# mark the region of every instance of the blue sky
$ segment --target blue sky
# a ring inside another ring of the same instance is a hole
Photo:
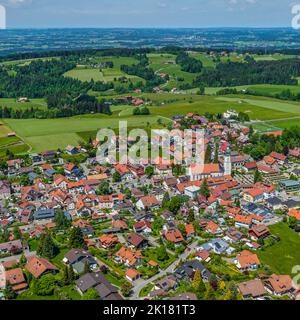
[[[300,0],[181,0],[0,0],[7,10],[7,27],[12,28],[35,27],[235,27],[239,26],[246,27],[261,27],[290,26],[292,17],[291,8],[293,4],[300,4]]]

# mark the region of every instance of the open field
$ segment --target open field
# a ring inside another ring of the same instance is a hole
[[[248,89],[258,94],[263,95],[273,95],[280,94],[282,91],[286,90],[290,90],[293,94],[297,94],[300,93],[300,86],[294,85],[296,86],[290,85],[275,85],[263,84],[259,84],[257,85],[248,85],[231,87],[229,88],[234,88],[240,91]],[[226,88],[227,87],[208,87],[206,88],[205,89],[205,93],[210,95],[214,95],[215,94],[219,91]]]
[[[251,105],[259,107],[266,109],[272,110],[272,113],[268,112],[269,113],[269,119],[284,118],[293,117],[297,117],[300,113],[300,103],[294,102],[290,102],[279,100],[260,97],[256,97],[250,96],[252,97],[218,97],[215,99],[222,101],[232,102],[236,102],[240,104],[246,104]],[[250,116],[252,120],[259,119],[264,120],[268,119],[268,118],[263,119],[262,114],[256,114],[256,118]],[[277,117],[277,112],[283,114],[284,112],[285,116]]]
[[[33,61],[40,60],[47,61],[45,60],[59,59],[59,57],[45,57],[41,58],[34,58],[30,59],[14,60],[10,61],[0,62],[0,65],[8,65],[6,66],[12,65],[23,66],[28,65]]]
[[[30,102],[22,103],[17,102],[16,99],[6,98],[0,98],[0,107],[4,108],[5,107],[11,108],[16,110],[21,109],[39,108],[39,109],[43,110],[47,109],[47,104],[45,100],[43,99],[30,99]]]
[[[4,122],[0,120],[0,138],[8,136],[7,135],[7,133],[11,132],[11,130]]]
[[[275,99],[259,97],[229,96],[223,97],[182,94],[175,95],[170,93],[162,94],[139,94],[140,97],[153,102],[149,107],[151,115],[147,116],[132,116],[133,107],[126,105],[112,106],[112,116],[100,114],[90,114],[78,116],[70,118],[50,119],[7,119],[3,120],[4,124],[0,127],[0,131],[4,137],[7,132],[14,131],[32,148],[32,152],[39,152],[48,149],[64,148],[69,144],[75,145],[84,137],[88,137],[95,134],[101,128],[117,128],[120,120],[128,120],[128,127],[148,128],[157,126],[159,117],[163,123],[168,123],[174,115],[182,115],[190,112],[203,114],[207,112],[216,113],[221,113],[231,108],[249,114],[251,119],[268,120],[276,119],[293,118],[300,115],[300,103],[294,103],[284,102]],[[274,123],[270,124],[262,123],[262,127],[257,130],[267,131],[271,128],[281,128],[282,123]]]
[[[295,58],[297,56],[293,55],[285,55],[279,54],[276,54],[272,55],[253,55],[253,58],[257,61],[261,61],[265,60],[270,61],[280,60],[287,59]]]
[[[299,249],[300,245],[300,235],[299,235],[288,227],[285,223],[280,223],[275,225],[269,226],[271,233],[279,237],[282,240],[274,245],[263,250],[258,251],[258,255],[262,263],[269,265],[272,270],[273,271],[279,274],[292,274],[292,268],[296,265],[300,265],[300,253]],[[273,258],[276,257],[276,259]]]
[[[138,63],[136,59],[128,57],[95,57],[91,62],[94,64],[109,62],[113,62],[114,65],[113,68],[104,68],[100,70],[99,68],[95,68],[91,66],[83,65],[78,65],[76,68],[65,73],[65,77],[71,77],[82,81],[86,81],[90,82],[93,78],[94,81],[111,82],[118,82],[114,80],[124,76],[134,82],[138,81],[142,81],[144,80],[136,76],[132,76],[126,74],[120,70],[121,65],[125,64],[126,65],[132,65]]]
[[[80,81],[87,82],[85,81],[89,82],[93,79],[95,81],[104,81],[104,78],[102,72],[98,69],[86,67],[85,66],[79,67],[78,65],[78,67],[65,73],[65,76],[80,80]]]
[[[16,119],[7,119],[5,120],[8,125],[23,138],[26,143],[31,146],[33,152],[40,152],[44,150],[51,149],[64,148],[69,144],[76,145],[81,138],[77,133],[89,131],[96,131],[102,128],[118,128],[120,120],[127,120],[130,127],[138,127],[143,128],[156,123],[159,117],[155,115],[153,116],[145,116],[117,117],[114,118],[109,116],[101,115],[98,117],[75,117],[71,118],[49,119],[37,120],[39,119],[26,119],[22,120]],[[168,121],[163,119],[162,119],[164,121]]]
[[[274,126],[279,127],[283,129],[288,129],[294,126],[300,126],[300,119],[296,120],[290,120],[280,121],[276,122],[278,121],[272,123]]]

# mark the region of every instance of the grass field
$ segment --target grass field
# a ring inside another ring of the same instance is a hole
[[[133,82],[140,81],[144,80],[140,78],[135,76],[128,75],[121,71],[120,68],[122,64],[128,65],[132,65],[138,63],[136,59],[128,57],[101,57],[97,58],[94,58],[93,61],[94,64],[103,63],[110,61],[114,64],[113,68],[107,68],[99,69],[84,65],[78,65],[76,68],[65,73],[65,77],[71,77],[82,81],[86,81],[90,82],[93,78],[94,81],[111,82],[119,82],[114,80],[121,77],[125,77]]]
[[[300,126],[300,119],[296,120],[292,120],[280,121],[276,122],[278,121],[271,123],[275,126],[283,129],[288,129],[294,126]]]
[[[258,255],[262,263],[270,266],[273,272],[280,274],[292,274],[292,268],[296,265],[300,265],[300,237],[297,233],[290,229],[285,223],[280,223],[275,225],[269,226],[271,233],[275,235],[280,237],[281,241],[272,246],[267,248],[263,251],[258,251]],[[273,258],[276,257],[276,259]]]
[[[159,117],[155,115],[150,116],[113,117],[102,115],[97,115],[100,117],[95,117],[95,114],[94,117],[78,117],[58,119],[45,119],[41,120],[35,119],[26,119],[22,120],[16,119],[7,119],[5,120],[12,130],[18,133],[18,135],[22,137],[27,144],[31,146],[33,152],[39,152],[50,149],[64,148],[69,144],[76,145],[82,138],[77,134],[81,132],[94,131],[95,132],[101,128],[118,128],[120,120],[128,120],[128,127],[147,127],[148,124],[156,124]]]
[[[258,85],[248,85],[231,87],[229,88],[234,88],[240,91],[248,89],[260,95],[274,95],[279,94],[283,91],[286,90],[290,90],[293,94],[297,94],[300,93],[300,86],[298,85],[276,85],[260,84]],[[205,88],[205,93],[210,95],[214,95],[215,94],[219,91],[223,89],[225,89],[225,87],[207,87],[209,88]]]
[[[24,66],[29,64],[33,61],[40,60],[46,61],[44,60],[60,59],[57,57],[45,57],[41,58],[34,58],[30,59],[14,60],[10,61],[0,62],[0,65],[7,65],[7,66],[11,65]]]
[[[164,123],[169,123],[172,116],[177,115],[183,115],[190,112],[204,114],[205,112],[218,113],[222,113],[230,108],[248,113],[251,119],[268,120],[277,119],[281,119],[300,116],[300,104],[282,101],[269,98],[257,97],[232,96],[221,97],[184,94],[176,95],[168,93],[164,94],[140,94],[139,96],[152,101],[152,105],[149,106],[151,116],[132,116],[132,106],[112,106],[113,115],[93,114],[83,115],[70,118],[50,119],[7,119],[3,120],[4,124],[0,128],[0,135],[5,136],[7,132],[14,131],[25,141],[24,149],[27,143],[32,148],[32,152],[40,152],[49,149],[65,148],[69,144],[76,145],[82,138],[93,136],[99,128],[118,128],[120,120],[128,120],[128,127],[148,128],[157,126],[159,117]],[[282,122],[269,124],[261,123],[263,127],[258,130],[266,131],[273,127],[281,127]],[[25,152],[22,148],[21,152]]]
[[[15,100],[17,99],[4,98],[0,98],[0,107],[5,108],[3,107],[11,108],[15,110],[35,108],[39,108],[39,109],[43,110],[47,109],[47,104],[45,100],[43,99],[30,99],[30,102],[23,103],[19,103]]]
[[[252,117],[252,120],[256,119],[260,119],[265,120],[269,117],[270,121],[272,119],[281,118],[296,117],[300,115],[300,103],[283,101],[269,98],[257,97],[218,97],[215,99],[222,101],[232,102],[236,102],[240,104],[246,104],[251,105],[259,107],[264,108],[269,115],[269,116],[264,119],[261,114],[257,114],[257,116]],[[278,118],[278,111],[282,115]],[[273,111],[271,112],[266,110],[268,109]]]
[[[254,59],[257,61],[273,61],[277,60],[290,59],[296,57],[295,55],[286,55],[277,54],[273,55],[253,55]]]

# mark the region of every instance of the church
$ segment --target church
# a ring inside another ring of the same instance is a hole
[[[191,181],[195,181],[213,177],[231,176],[232,172],[231,149],[228,147],[225,155],[223,165],[217,164],[192,164],[187,170],[187,174],[190,178]]]

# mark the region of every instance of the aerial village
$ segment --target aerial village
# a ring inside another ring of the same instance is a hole
[[[199,171],[196,167],[161,162],[157,165],[106,164],[97,162],[95,155],[98,141],[93,139],[88,143],[76,146],[69,145],[63,150],[46,150],[40,154],[31,154],[17,158],[13,156],[0,167],[0,299],[121,300],[125,299],[138,300],[189,300],[300,299],[300,291],[293,279],[292,270],[281,267],[283,251],[274,256],[275,249],[286,240],[276,234],[276,230],[281,230],[297,238],[300,231],[300,147],[284,148],[279,152],[273,151],[262,157],[256,154],[259,148],[255,141],[256,134],[251,127],[242,125],[235,110],[230,110],[213,119],[206,115],[192,114],[174,116],[171,127],[175,129],[205,129],[205,162],[203,170]],[[266,133],[265,139],[270,139],[284,133]],[[143,101],[137,100],[133,104],[140,105]]]

